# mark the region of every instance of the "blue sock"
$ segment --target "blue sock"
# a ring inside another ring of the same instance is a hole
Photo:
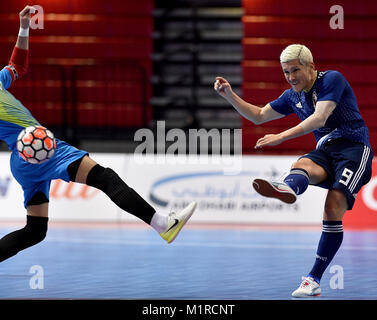
[[[316,258],[314,265],[308,276],[313,277],[316,282],[320,283],[320,281],[324,272],[330,263],[340,247],[343,239],[343,230],[342,221],[323,221],[323,229],[321,237],[318,246]]]
[[[297,168],[293,168],[295,169],[291,169],[290,173],[284,180],[285,183],[292,188],[292,190],[297,194],[295,195],[299,195],[305,192],[309,184],[309,175],[307,171],[303,169]]]

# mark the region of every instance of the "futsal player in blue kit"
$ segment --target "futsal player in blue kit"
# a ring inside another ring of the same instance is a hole
[[[57,146],[53,157],[43,164],[32,164],[25,161],[19,156],[16,146],[17,136],[25,127],[39,125],[39,123],[23,105],[7,89],[28,70],[29,28],[31,16],[34,8],[27,5],[20,13],[20,31],[9,64],[0,71],[0,139],[6,142],[11,152],[10,163],[12,174],[22,187],[24,192],[24,205],[27,212],[26,227],[6,235],[0,239],[0,262],[13,256],[22,250],[39,243],[45,238],[48,226],[48,214],[49,192],[51,180],[61,179],[67,182],[71,181],[86,184],[101,190],[118,206],[125,211],[137,217],[155,229],[166,242],[171,243],[191,216],[196,208],[196,202],[192,203],[178,213],[173,212],[167,215],[159,213],[131,188],[110,168],[105,168],[95,162],[86,151],[80,150],[56,138]]]
[[[352,209],[358,191],[370,180],[373,155],[370,144],[368,129],[359,111],[355,95],[350,85],[342,74],[333,70],[321,72],[316,70],[312,54],[306,46],[299,44],[293,44],[286,47],[279,56],[284,75],[291,88],[283,92],[280,97],[261,108],[245,101],[232,91],[230,83],[222,77],[217,77],[213,88],[231,104],[243,116],[257,125],[295,113],[301,121],[298,125],[278,134],[267,134],[256,142],[255,149],[277,145],[286,141],[312,132],[317,142],[315,149],[299,158],[292,166],[289,174],[280,182],[257,179],[253,180],[253,187],[262,196],[275,198],[287,203],[294,203],[299,195],[305,192],[309,185],[319,186],[328,190],[323,213],[323,227],[313,267],[303,279],[299,288],[291,294],[295,297],[309,297],[321,295],[320,281],[324,272],[340,248],[343,238],[343,229],[342,220],[346,211]]]

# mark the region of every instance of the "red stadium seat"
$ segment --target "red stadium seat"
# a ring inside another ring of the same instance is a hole
[[[32,37],[39,36],[69,36],[67,35],[84,36],[109,37],[145,37],[148,41],[153,31],[153,20],[152,16],[143,16],[135,17],[131,16],[121,17],[102,16],[78,14],[74,15],[49,13],[44,15],[44,29],[32,30],[31,33]],[[0,21],[0,36],[8,36],[11,30],[15,30],[15,34],[19,26],[19,17],[15,15],[3,15],[4,17]]]
[[[143,120],[142,108],[137,105],[127,105],[123,104],[119,105],[113,104],[87,103],[81,103],[77,105],[77,124],[81,127],[99,127],[97,128],[106,127],[139,127]]]
[[[30,69],[27,75],[14,86],[11,90],[45,126],[58,125],[81,125],[89,127],[131,127],[144,126],[147,118],[151,117],[151,109],[148,103],[152,91],[149,79],[152,71],[151,57],[153,50],[153,0],[123,1],[75,0],[61,1],[42,0],[37,3],[44,9],[44,29],[30,30]],[[19,12],[25,5],[25,1],[15,0],[7,4],[6,10],[0,9],[0,59],[6,64],[14,47],[19,25]],[[53,64],[60,65],[59,73],[54,71]],[[33,70],[35,64],[42,65],[41,69]]]
[[[32,48],[32,57],[46,57],[46,53],[49,58],[68,58],[113,59],[145,59],[149,58],[152,51],[152,43],[143,39],[133,38],[130,39],[126,38],[118,39],[120,38],[80,37],[46,37],[35,37],[31,38],[30,45]],[[12,46],[9,46],[10,50],[14,44],[12,41]],[[2,38],[0,44],[2,44]]]
[[[359,108],[370,129],[372,147],[377,145],[374,120],[376,115],[373,110],[377,110],[377,104],[375,98],[377,79],[377,62],[376,58],[377,44],[375,33],[377,26],[377,2],[373,0],[360,1],[346,0],[339,3],[343,8],[345,16],[344,29],[331,29],[329,22],[334,13],[330,13],[331,3],[323,1],[315,2],[304,2],[297,0],[288,0],[281,4],[273,0],[243,0],[244,15],[242,19],[244,29],[242,70],[243,74],[242,96],[246,100],[261,106],[275,99],[289,86],[286,82],[279,61],[280,52],[288,45],[294,43],[301,43],[307,45],[312,51],[317,70],[337,70],[343,74],[351,85],[355,93]],[[298,138],[273,148],[267,148],[268,152],[289,152],[295,149],[305,150],[305,142],[311,148],[316,144],[311,144],[303,138]],[[244,134],[244,145],[250,153],[249,140],[256,141],[257,137],[263,136],[264,131],[256,131],[248,121],[243,120]],[[261,130],[271,131],[275,130],[280,131],[295,125],[293,118],[288,122],[287,118],[260,125]]]
[[[243,38],[243,52],[245,60],[278,60],[281,52],[287,45],[294,43],[301,43],[307,45],[311,50],[313,54],[318,60],[345,61],[365,61],[376,62],[377,42],[374,40],[337,40],[329,39],[319,40],[315,39],[293,38]]]
[[[347,17],[346,23],[348,29],[331,29],[329,25],[329,15],[324,15],[319,17],[295,16],[244,16],[242,20],[244,28],[244,37],[285,38],[300,38],[305,39],[309,34],[311,39],[328,39],[341,40],[368,39],[375,36],[375,31],[377,28],[377,21],[373,20],[367,20],[363,17]],[[300,25],[305,25],[305,28],[297,27]]]
[[[137,127],[144,126],[147,116],[147,98],[145,88],[145,83],[146,79],[142,69],[136,62],[132,63],[124,63],[120,62],[112,64],[111,68],[107,65],[79,66],[74,69],[73,76],[73,91],[74,95],[73,104],[74,119],[76,125],[90,127]]]
[[[340,4],[343,8],[344,11],[347,16],[368,17],[375,17],[377,10],[377,2],[373,0],[353,1],[355,0],[342,0],[341,2],[317,1],[286,0],[282,3],[272,0],[242,0],[242,3],[245,10],[245,15],[257,15],[286,16],[303,17],[301,16],[310,17],[320,17],[327,16],[331,18],[330,9],[333,5]]]
[[[89,13],[93,14],[114,15],[122,16],[123,15],[152,15],[152,11],[154,7],[154,2],[151,0],[142,0],[134,1],[132,0],[116,1],[88,0],[79,0],[81,1],[73,0],[58,1],[44,0],[39,0],[38,5],[42,6],[45,13],[81,13],[85,14]],[[25,5],[25,1],[19,0],[11,0],[6,7],[6,12],[18,13]]]

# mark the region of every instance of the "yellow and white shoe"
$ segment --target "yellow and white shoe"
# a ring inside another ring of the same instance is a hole
[[[168,219],[167,226],[168,224],[167,230],[161,233],[160,234],[161,237],[169,243],[171,243],[177,236],[183,227],[190,218],[194,212],[196,208],[197,204],[196,202],[192,202],[186,207],[184,209],[177,213],[173,212],[169,214],[167,218]]]

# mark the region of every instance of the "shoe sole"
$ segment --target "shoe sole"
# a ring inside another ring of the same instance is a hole
[[[303,294],[301,295],[293,295],[292,293],[292,297],[299,298],[305,298],[318,297],[322,294],[320,293],[316,293],[318,294],[308,295]]]
[[[178,235],[182,229],[183,227],[191,217],[193,214],[196,208],[197,204],[198,203],[194,202],[193,207],[194,208],[190,209],[191,211],[186,217],[183,221],[183,223],[179,224],[177,227],[177,231],[174,235],[170,240],[166,240],[168,244],[172,243]],[[191,206],[191,205],[192,204],[188,205]]]
[[[294,203],[297,199],[295,195],[294,195],[288,191],[283,190],[279,190],[267,181],[262,179],[255,179],[253,182],[253,186],[256,192],[257,192],[263,196],[271,198],[275,198],[280,200],[285,203],[290,204]]]

